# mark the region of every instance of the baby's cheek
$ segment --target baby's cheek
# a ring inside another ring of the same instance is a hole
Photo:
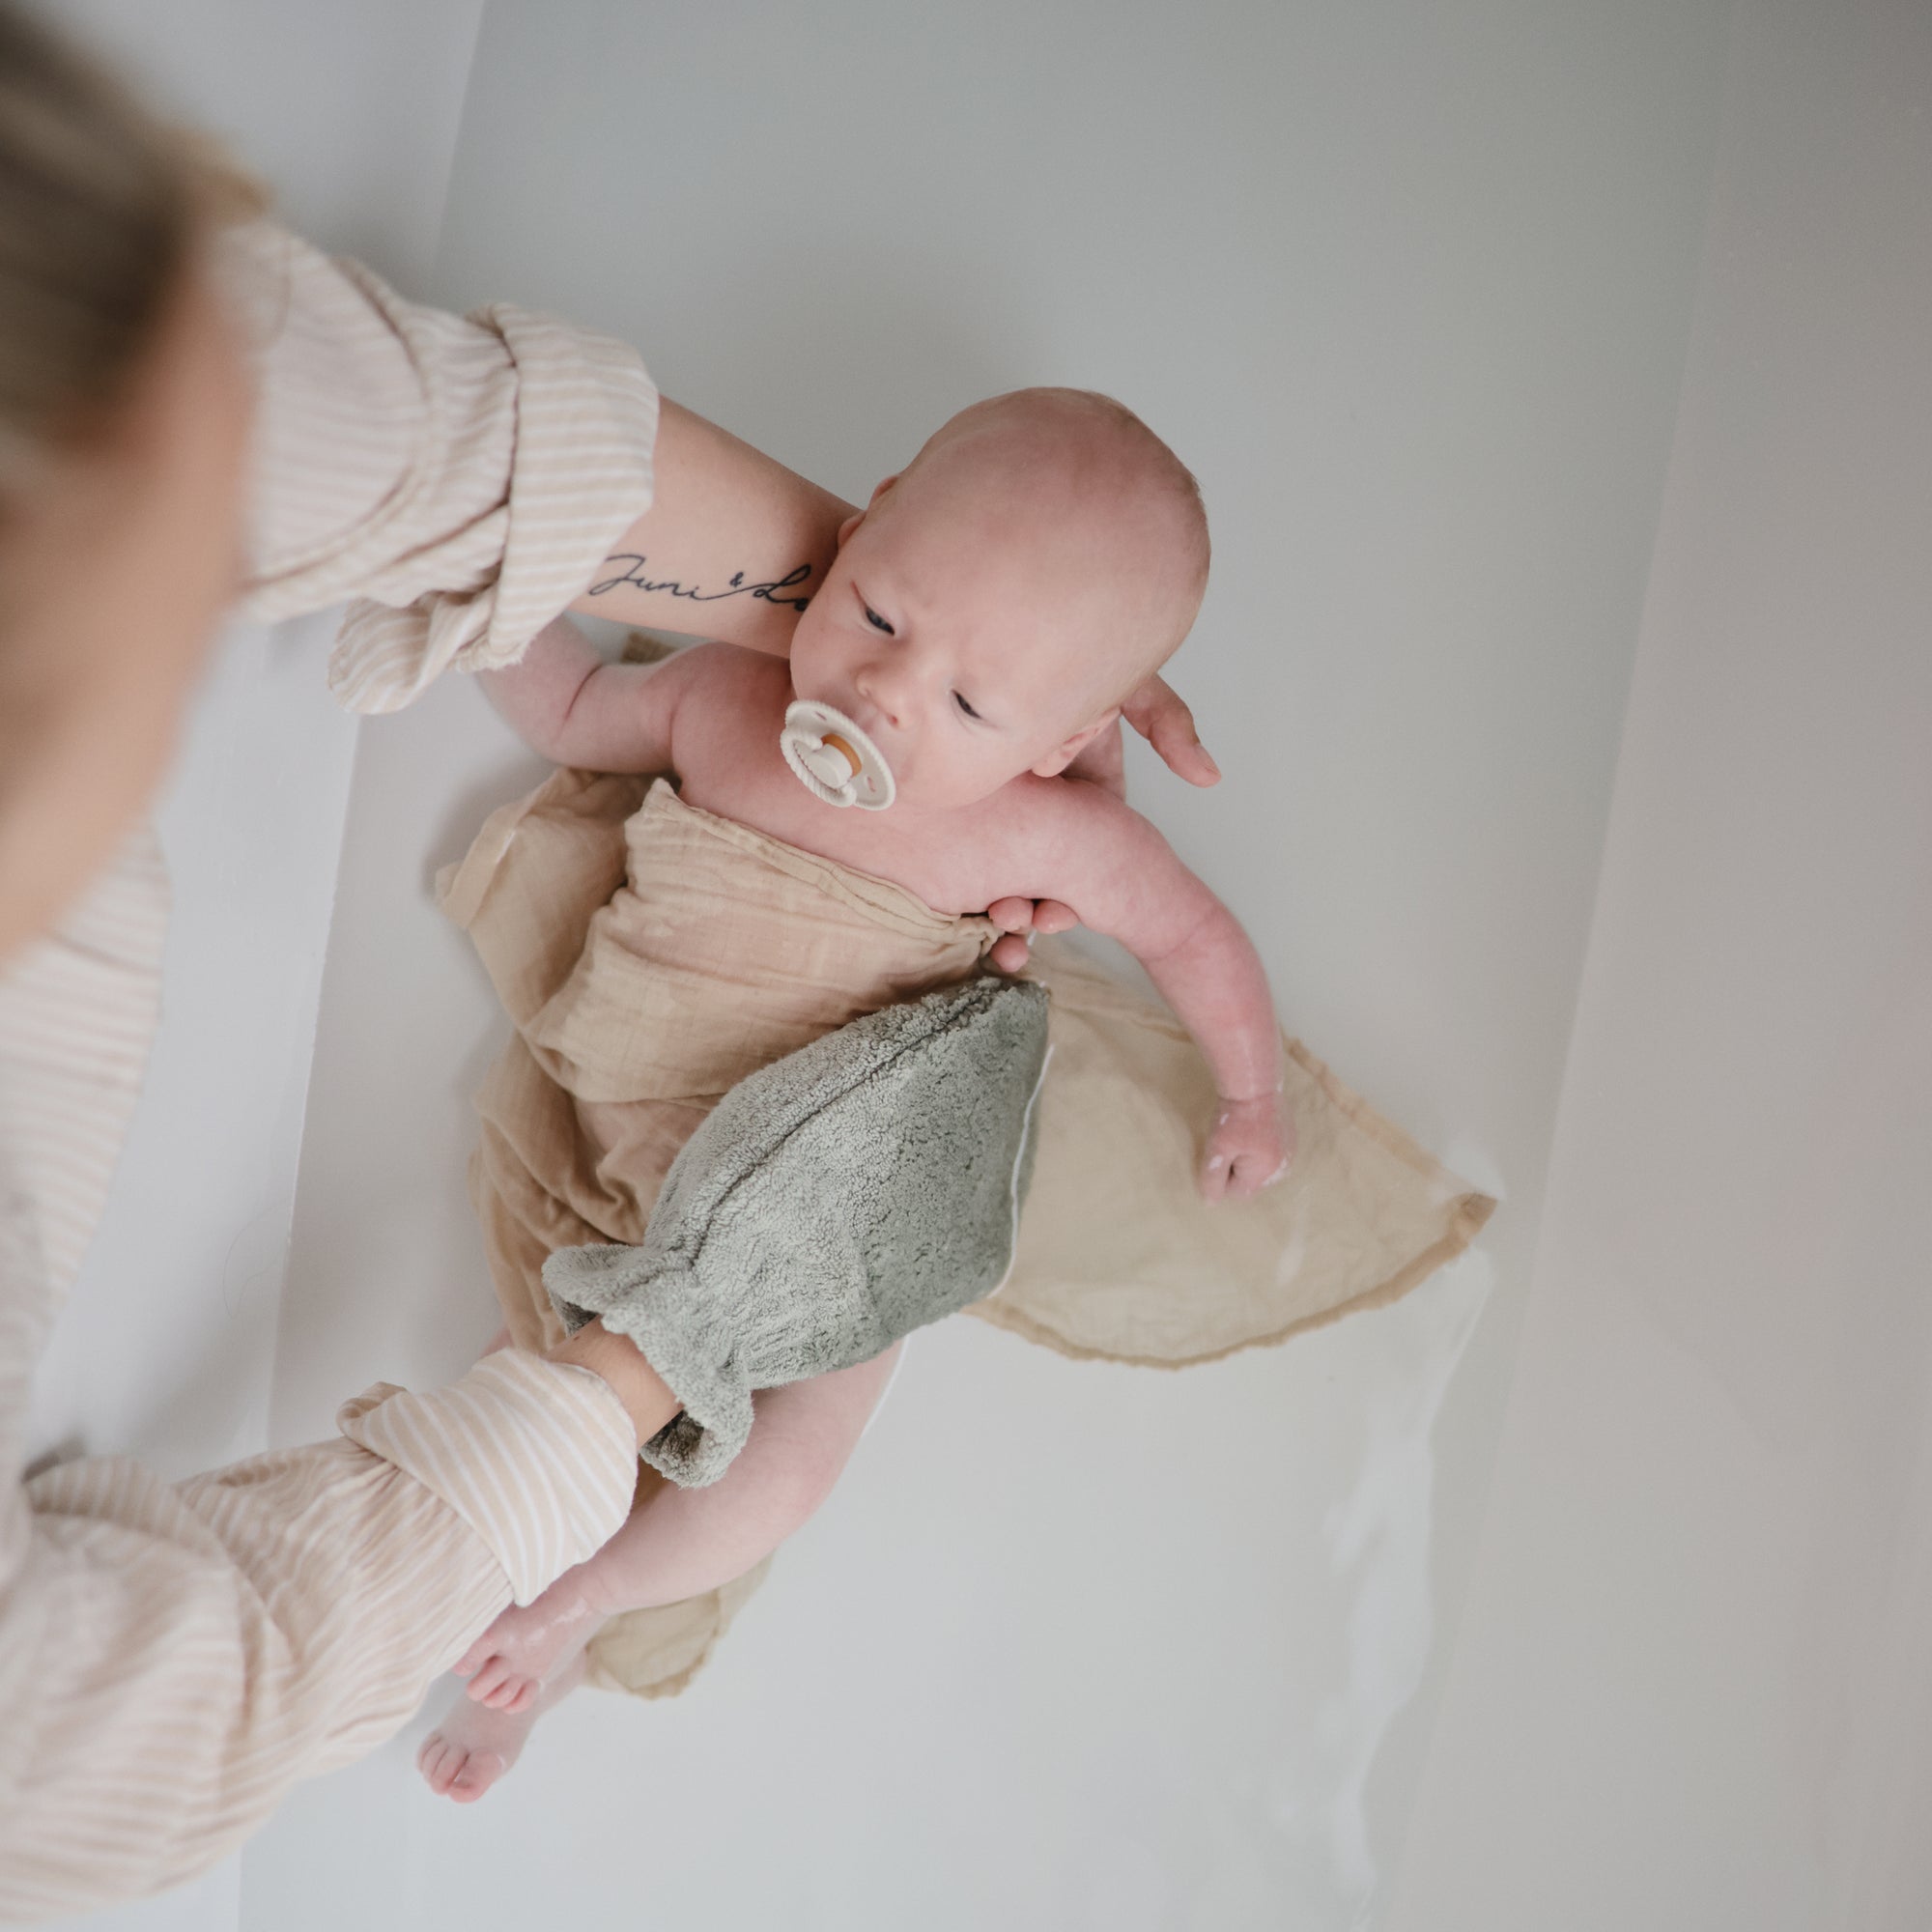
[[[814,623],[809,610],[795,629],[788,653],[794,688],[800,696],[812,696],[817,695],[810,687],[822,682],[826,675],[825,625]]]
[[[795,684],[801,675],[827,682],[838,680],[852,669],[859,642],[849,626],[838,623],[827,602],[830,592],[822,589],[807,608],[794,630],[789,650]]]
[[[945,733],[922,733],[915,745],[904,752],[908,769],[907,793],[927,810],[957,810],[982,802],[1018,775],[1004,758],[990,758],[971,748],[944,744]]]

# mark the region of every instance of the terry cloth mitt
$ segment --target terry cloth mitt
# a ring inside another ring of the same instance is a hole
[[[641,1449],[646,1461],[681,1486],[703,1486],[722,1475],[749,1436],[752,1391],[836,1371],[872,1358],[905,1334],[979,1299],[1002,1284],[1011,1264],[1020,1205],[1031,1178],[1034,1106],[1046,1061],[1047,997],[1037,984],[985,977],[856,1020],[746,1078],[725,1094],[672,1162],[640,1244],[559,1249],[545,1263],[544,1283],[572,1331],[595,1316],[635,1342],[685,1408]]]

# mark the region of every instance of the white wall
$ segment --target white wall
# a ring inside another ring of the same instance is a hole
[[[298,1797],[244,1858],[243,1922],[293,1932],[355,1916],[492,1924],[570,1908],[592,1925],[698,1915],[724,1926],[1340,1926],[1355,1922],[1397,1846],[1430,1703],[1412,1699],[1465,1567],[1532,1240],[1676,396],[1706,195],[1723,17],[1719,6],[1289,9],[1266,7],[692,8],[497,0],[479,38],[432,295],[454,304],[508,294],[638,340],[669,391],[831,485],[860,495],[960,402],[1025,381],[1079,381],[1124,395],[1201,470],[1220,546],[1214,592],[1179,671],[1231,777],[1201,799],[1137,766],[1138,795],[1258,933],[1291,1021],[1382,1106],[1511,1198],[1484,1258],[1394,1310],[1179,1378],[1067,1363],[959,1321],[926,1338],[849,1477],[690,1696],[667,1707],[582,1696],[547,1723],[512,1783],[472,1813],[430,1802],[408,1768],[414,1737]],[[347,1388],[452,1372],[495,1322],[461,1189],[466,1094],[497,1037],[480,976],[426,902],[427,874],[531,769],[472,690],[456,685],[362,733],[330,949],[274,1401],[278,1435],[320,1431]],[[1165,1453],[1184,1426],[1211,1483]]]
[[[279,214],[330,250],[353,253],[391,275],[416,270],[437,242],[470,60],[485,0],[331,0],[324,7],[269,0],[38,0],[43,13],[101,49],[154,99],[219,137],[272,189]]]
[[[1768,0],[1739,10],[1698,307],[1537,1261],[1489,1523],[1396,1900],[1390,1932],[1916,1931],[1932,1921],[1932,1319],[1925,1227],[1932,1156],[1932,395],[1926,351],[1932,336],[1932,14],[1913,0]]]

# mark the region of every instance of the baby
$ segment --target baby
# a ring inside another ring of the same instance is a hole
[[[788,662],[713,643],[652,666],[604,665],[567,619],[550,626],[515,668],[485,675],[492,700],[531,746],[561,764],[598,772],[674,774],[680,803],[903,889],[939,914],[975,914],[1010,897],[1059,901],[1136,955],[1207,1057],[1220,1098],[1200,1163],[1199,1187],[1211,1200],[1244,1198],[1286,1173],[1293,1138],[1283,1103],[1280,1034],[1261,960],[1236,920],[1145,820],[1105,787],[1062,777],[1187,634],[1206,587],[1207,526],[1192,476],[1136,416],[1108,399],[1073,390],[1027,390],[974,406],[947,423],[840,530],[838,558],[796,627]],[[751,1443],[714,1489],[670,1492],[530,1606],[509,1609],[459,1663],[471,1698],[424,1746],[420,1766],[434,1788],[469,1801],[508,1769],[533,1718],[577,1681],[582,1645],[603,1618],[739,1577],[800,1524],[842,1465],[891,1370],[884,1360],[763,1398]],[[816,699],[857,724],[892,773],[894,800],[885,810],[839,810],[806,788],[780,749],[789,707]]]

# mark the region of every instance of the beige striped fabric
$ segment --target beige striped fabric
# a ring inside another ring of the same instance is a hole
[[[257,554],[275,560],[250,600],[253,613],[272,620],[355,596],[329,667],[329,686],[349,708],[379,713],[403,707],[447,668],[489,668],[513,662],[539,629],[576,598],[650,499],[658,395],[636,354],[624,345],[503,303],[463,319],[406,301],[359,266],[333,264],[295,238],[260,224],[236,236],[233,273],[265,365],[257,461],[274,487],[258,493]],[[396,530],[415,526],[419,541],[399,550]]]
[[[159,1013],[162,955],[168,922],[168,883],[157,841],[145,825],[132,836],[105,873],[71,911],[59,931],[0,964],[0,1149],[12,1142],[12,1165],[20,1211],[28,1218],[52,1291],[63,1292],[72,1283],[100,1214],[123,1138],[136,1101]]]
[[[637,1439],[620,1407],[613,1419],[611,1388],[590,1371],[508,1349],[478,1363],[458,1385],[426,1395],[412,1395],[384,1382],[343,1406],[337,1421],[348,1437],[413,1476],[438,1494],[487,1543],[508,1577],[512,1600],[530,1603],[556,1577],[595,1551],[612,1531],[611,1497],[621,1492],[620,1522],[638,1480]],[[510,1459],[498,1452],[503,1442],[517,1445]]]
[[[518,1352],[492,1356],[452,1388],[414,1395],[381,1384],[343,1407],[341,1440],[270,1454],[177,1485],[124,1458],[78,1461],[20,1481],[31,1374],[99,1219],[136,1097],[157,1013],[168,897],[158,852],[146,833],[133,839],[54,934],[0,964],[0,1921],[35,1922],[185,1882],[235,1847],[298,1779],[350,1760],[394,1732],[437,1675],[511,1598],[526,1602],[603,1543],[626,1517],[636,1478],[636,1437],[616,1395],[595,1375]],[[503,662],[587,582],[614,536],[648,506],[656,392],[628,350],[507,308],[466,322],[404,302],[375,278],[266,228],[236,236],[230,270],[260,363],[255,615],[283,617],[360,595],[330,674],[339,693],[365,710],[402,705],[447,666]]]

